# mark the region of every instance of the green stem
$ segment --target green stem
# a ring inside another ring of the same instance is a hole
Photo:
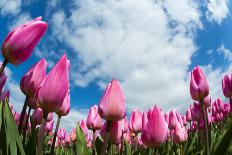
[[[43,150],[44,138],[44,134],[46,125],[47,115],[48,117],[48,112],[45,112],[44,110],[42,122],[39,130],[38,137],[38,146],[36,155],[43,155]]]
[[[5,58],[1,66],[0,71],[0,76],[2,74],[7,64],[8,63],[6,59]]]
[[[209,139],[208,132],[208,125],[207,121],[208,123],[207,116],[207,112],[205,107],[202,101],[201,103],[203,112],[204,126],[204,132],[205,146],[206,155],[210,155],[209,146],[209,140],[208,137]]]
[[[106,155],[107,147],[109,140],[110,132],[111,122],[107,120],[106,128],[106,132],[104,138],[103,146],[101,151],[101,155]]]
[[[30,106],[28,112],[28,114],[26,120],[26,125],[24,126],[23,133],[23,144],[25,147],[26,136],[27,126],[30,114],[31,110]]]
[[[22,129],[25,115],[27,107],[28,97],[26,97],[23,107],[22,111],[20,115],[20,119],[18,129],[20,135],[22,133]]]
[[[53,155],[54,153],[54,148],[55,144],[58,131],[61,118],[61,115],[60,117],[59,115],[57,120],[55,132],[53,138],[51,150],[50,155]]]

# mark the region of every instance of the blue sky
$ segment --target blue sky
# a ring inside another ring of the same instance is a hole
[[[66,53],[71,61],[71,71],[70,75],[71,87],[71,113],[62,123],[72,128],[78,120],[85,117],[91,105],[98,104],[105,86],[112,78],[118,79],[121,83],[126,96],[127,107],[128,113],[135,108],[146,110],[151,106],[158,105],[166,111],[175,108],[183,112],[192,103],[189,93],[189,73],[194,66],[198,65],[203,68],[210,84],[210,94],[212,98],[223,97],[221,90],[221,79],[223,75],[230,72],[232,67],[231,63],[232,59],[232,29],[231,2],[228,0],[212,0],[202,1],[181,0],[175,1],[169,0],[161,1],[145,0],[132,1],[134,0],[122,1],[113,0],[111,1],[103,0],[99,1],[93,0],[76,0],[68,1],[60,0],[42,1],[36,0],[32,1],[28,0],[4,0],[0,2],[0,23],[1,27],[0,36],[0,42],[2,43],[9,30],[16,26],[39,16],[43,16],[43,20],[49,23],[48,31],[35,49],[32,57],[25,62],[17,66],[8,65],[7,72],[9,76],[6,88],[11,91],[11,102],[15,105],[15,109],[19,111],[24,98],[20,91],[18,85],[22,76],[32,65],[42,58],[46,58],[49,64],[48,72],[64,52]]]

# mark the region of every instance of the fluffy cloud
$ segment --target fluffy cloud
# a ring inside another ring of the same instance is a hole
[[[21,0],[1,0],[0,3],[0,15],[4,16],[9,15],[15,15],[19,13],[20,12],[21,2],[22,4]]]
[[[18,18],[14,18],[9,24],[8,29],[11,30],[16,27],[27,22],[32,20],[32,19],[29,13],[22,13],[18,16],[16,17]]]
[[[221,45],[217,50],[218,52],[223,54],[225,58],[226,59],[231,62],[232,60],[232,51],[228,49],[223,45],[225,44],[221,44]]]
[[[209,20],[214,22],[218,22],[216,23],[221,24],[224,18],[226,18],[229,14],[229,1],[227,0],[209,0],[207,4],[207,6],[208,12],[207,10],[206,15],[208,19]]]
[[[67,44],[73,49],[75,57],[71,60],[73,67],[72,77],[77,85],[82,86],[86,86],[94,80],[97,80],[100,86],[102,86],[111,79],[115,78],[121,81],[127,100],[128,110],[138,107],[142,109],[146,109],[153,105],[157,104],[167,110],[172,107],[181,108],[185,108],[190,102],[188,83],[188,66],[191,62],[190,58],[196,50],[196,46],[194,43],[194,34],[195,30],[202,27],[200,19],[200,12],[197,4],[191,1],[184,1],[180,0],[177,5],[173,5],[172,1],[158,2],[147,0],[145,1],[141,0],[135,1],[131,0],[125,1],[106,1],[82,0],[77,2],[76,7],[71,10],[71,14],[67,15],[65,11],[61,10],[52,15],[53,34],[59,41]]]

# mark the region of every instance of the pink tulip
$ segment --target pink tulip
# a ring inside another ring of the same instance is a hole
[[[86,121],[85,120],[81,120],[81,122],[79,122],[79,125],[85,137],[89,136],[88,135],[88,127],[87,129]]]
[[[20,88],[23,93],[27,96],[29,97],[33,97],[35,95],[36,91],[41,84],[41,82],[45,79],[46,75],[46,73],[47,63],[45,59],[41,59],[38,63],[34,64],[23,77],[21,80],[20,84]]]
[[[122,119],[124,120],[123,131],[123,133],[125,133],[129,131],[129,125],[127,119],[127,118]]]
[[[169,123],[169,114],[166,113],[164,114],[165,120],[167,123],[168,125]]]
[[[208,97],[209,92],[209,88],[207,80],[201,68],[197,66],[198,67],[195,67],[191,73],[190,89],[190,93],[193,100],[199,101],[203,100],[207,95]]]
[[[186,141],[188,136],[187,131],[185,128],[186,127],[184,127],[179,124],[178,123],[175,127],[173,135],[173,140],[175,144],[177,144],[182,143]]]
[[[203,116],[202,109],[200,104],[196,102],[194,102],[194,105],[192,109],[191,110],[192,119],[196,121],[199,121]]]
[[[142,121],[143,113],[137,109],[133,111],[132,111],[129,124],[129,128],[132,133],[140,133],[142,130]]]
[[[186,114],[186,118],[187,122],[191,122],[192,121],[191,110],[189,109],[187,109]]]
[[[69,69],[70,63],[65,54],[64,54],[59,61],[53,68],[49,73],[40,88],[38,88],[38,100],[40,107],[46,111],[47,112],[55,112],[59,110],[59,109],[62,105],[65,97],[69,88]]]
[[[65,116],[69,114],[70,108],[70,90],[68,90],[63,102],[63,103],[59,109],[56,113],[58,116]]]
[[[93,105],[95,106],[91,107],[88,115],[86,123],[88,128],[91,130],[100,130],[102,128],[103,124],[103,123],[102,119],[98,113],[98,107],[97,105]]]
[[[48,112],[47,121],[48,122],[49,122],[53,120],[53,113],[51,111],[49,114]]]
[[[35,125],[40,125],[42,121],[43,117],[43,110],[41,108],[37,108],[37,110],[36,108],[32,115],[32,119]]]
[[[48,25],[46,22],[42,21],[42,17],[38,17],[40,18],[37,18],[32,21],[22,25],[16,28],[9,33],[5,39],[2,45],[2,53],[5,59],[9,62],[15,65],[17,65],[23,62],[29,58],[32,54],[33,49],[40,40],[46,31]]]
[[[101,117],[107,120],[111,121],[116,120],[120,120],[124,118],[126,114],[125,96],[124,95],[121,89],[118,81],[114,80],[112,80],[110,84],[108,84],[106,88],[103,96],[99,104],[99,113]]]
[[[119,120],[121,121],[114,121],[111,123],[110,132],[110,138],[111,142],[116,143],[114,144],[119,144],[121,141],[122,133],[124,122],[124,120]]]
[[[145,111],[143,112],[142,123],[142,129],[144,129],[148,121],[148,119],[147,112]]]
[[[73,142],[77,141],[76,140],[76,128],[75,128],[71,131],[70,135],[72,143]]]
[[[177,111],[173,110],[169,113],[169,124],[168,125],[170,130],[174,129],[177,123],[179,123],[177,117],[176,112]]]
[[[211,103],[211,98],[208,94],[208,96],[206,96],[203,100],[204,107],[206,108],[210,107]]]
[[[223,79],[222,80],[222,87],[223,93],[226,98],[230,98],[232,95],[232,79],[231,75],[225,75]]]
[[[63,128],[62,128],[58,130],[57,136],[59,140],[64,140],[66,136],[66,130]]]
[[[165,140],[168,132],[168,125],[165,120],[163,112],[157,107],[155,106],[150,113],[150,116],[146,125],[143,131],[141,136],[143,144],[144,144],[149,147],[157,147],[164,143]]]
[[[47,132],[51,132],[53,128],[54,120],[53,120],[49,122],[46,122],[45,132],[46,131]]]

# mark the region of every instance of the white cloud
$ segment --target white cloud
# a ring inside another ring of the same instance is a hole
[[[207,4],[207,9],[206,16],[209,21],[219,23],[217,24],[221,24],[224,18],[225,19],[229,14],[229,1],[227,0],[209,0]]]
[[[226,59],[230,61],[232,61],[232,51],[230,49],[226,48],[225,48],[224,44],[220,44],[222,45],[217,49],[218,52],[223,54],[225,58]]]
[[[142,109],[146,109],[155,104],[160,106],[167,110],[172,107],[181,108],[187,107],[190,103],[190,98],[188,84],[188,66],[191,62],[190,58],[197,48],[194,42],[194,35],[195,30],[202,27],[200,17],[201,15],[197,3],[190,1],[179,1],[177,5],[173,6],[172,1],[161,2],[157,2],[150,0],[106,1],[81,0],[77,2],[79,7],[71,10],[71,15],[69,16],[62,10],[57,11],[52,17],[53,34],[59,41],[68,45],[74,50],[75,57],[71,58],[73,67],[72,76],[78,86],[85,86],[94,80],[97,80],[101,86],[113,78],[120,80],[126,95],[127,101],[127,106],[129,111],[133,108],[138,107]],[[80,59],[76,60],[77,56]],[[188,13],[182,13],[188,11]]]
[[[9,15],[15,15],[19,13],[20,12],[21,2],[22,4],[21,0],[1,0],[0,3],[0,15],[4,16]]]

